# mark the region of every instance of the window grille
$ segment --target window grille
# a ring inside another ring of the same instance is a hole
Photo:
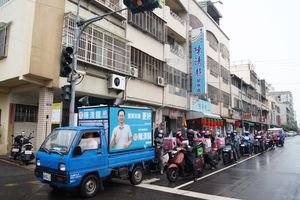
[[[85,30],[82,35],[80,39],[78,53],[78,60],[95,65],[100,67],[119,72],[129,74],[130,54],[130,48],[127,43],[124,39],[109,32],[99,27],[94,25],[89,25]],[[63,35],[63,45],[68,46],[73,44],[75,22],[74,18],[69,15],[67,15],[64,20]]]

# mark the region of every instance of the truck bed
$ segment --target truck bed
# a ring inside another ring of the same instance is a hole
[[[114,168],[124,166],[149,160],[153,160],[155,157],[155,149],[153,148],[149,148],[145,149],[137,150],[122,152],[111,154],[108,157],[108,167],[110,168]]]

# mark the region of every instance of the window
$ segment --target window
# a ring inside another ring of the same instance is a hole
[[[229,51],[225,45],[221,43],[220,46],[220,50],[222,58],[229,63],[230,61],[230,56]]]
[[[165,82],[170,85],[170,88],[169,93],[174,94],[180,96],[186,97],[187,93],[187,74],[170,66],[167,66],[165,69],[164,74]]]
[[[213,50],[217,52],[218,50],[218,41],[214,35],[209,31],[207,31],[207,40],[209,41],[209,45]]]
[[[230,94],[229,94],[225,92],[221,92],[223,93],[222,96],[223,107],[224,107],[228,108],[230,104]]]
[[[37,122],[38,114],[38,106],[34,106],[26,105],[17,104],[16,106],[15,115],[15,122]]]
[[[78,57],[79,60],[88,63],[108,69],[124,73],[129,73],[129,67],[130,51],[128,46],[126,40],[107,31],[95,25],[91,25],[86,28],[81,37],[79,42]],[[63,32],[63,45],[72,45],[74,36],[74,25],[75,27],[74,18],[75,17],[70,14],[65,17]]]
[[[218,78],[220,74],[220,70],[219,63],[214,60],[211,58],[207,56],[207,67],[209,70],[211,75],[217,78]]]
[[[159,77],[163,77],[164,67],[164,62],[153,57],[133,47],[131,47],[131,65],[137,68],[138,70],[138,77],[144,80],[146,80],[153,83],[156,83],[156,78]]]
[[[241,100],[240,100],[236,98],[234,98],[234,108],[239,109],[241,109],[242,105],[241,104]]]
[[[226,67],[221,66],[221,78],[222,76],[223,83],[228,84],[229,84],[229,75],[230,73],[228,72],[230,71],[225,68]]]
[[[97,149],[101,146],[100,139],[100,133],[98,132],[84,132],[79,143],[80,148],[81,146],[82,151],[88,150],[92,150]]]
[[[7,56],[8,42],[9,25],[10,24],[5,24],[7,23],[0,22],[0,59],[5,58]],[[1,4],[1,0],[0,1],[0,6]]]
[[[220,93],[219,89],[214,87],[210,85],[208,85],[208,96],[212,104],[218,105],[218,104],[220,100]]]
[[[164,20],[163,20],[157,16],[152,12],[147,12],[135,14],[132,14],[132,12],[128,12],[128,23],[138,28],[152,36],[159,41],[163,43],[164,41],[165,43],[165,24]]]

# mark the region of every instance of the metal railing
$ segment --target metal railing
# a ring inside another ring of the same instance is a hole
[[[112,10],[112,11],[116,11],[121,9],[123,8],[122,6],[122,2],[119,0],[93,0],[98,3],[99,3]],[[126,18],[127,14],[127,11],[123,11],[118,13],[117,14],[122,16]]]
[[[79,43],[78,55],[78,59],[83,62],[89,63],[97,66],[111,70],[116,71],[127,74],[129,73],[130,57],[130,49],[125,40],[118,38],[114,35],[106,31],[104,31],[99,27],[92,25],[87,28],[83,33]],[[72,46],[73,42],[75,21],[70,15],[67,15],[64,20],[63,34],[63,38],[62,42],[64,46]]]

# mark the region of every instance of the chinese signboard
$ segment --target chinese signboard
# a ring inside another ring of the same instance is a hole
[[[198,112],[202,112],[206,113],[211,114],[211,108],[212,110],[211,106],[212,107],[210,102],[199,99],[200,100],[194,101],[192,102],[191,106],[191,110]]]
[[[244,115],[243,119],[246,120],[252,120],[252,115],[249,113],[244,113]]]
[[[61,103],[53,103],[52,108],[52,124],[59,124],[61,123],[62,107]]]
[[[206,92],[206,53],[205,48],[206,36],[205,29],[206,28],[202,27],[201,28],[193,29],[192,32],[192,93],[195,94],[205,94]]]

